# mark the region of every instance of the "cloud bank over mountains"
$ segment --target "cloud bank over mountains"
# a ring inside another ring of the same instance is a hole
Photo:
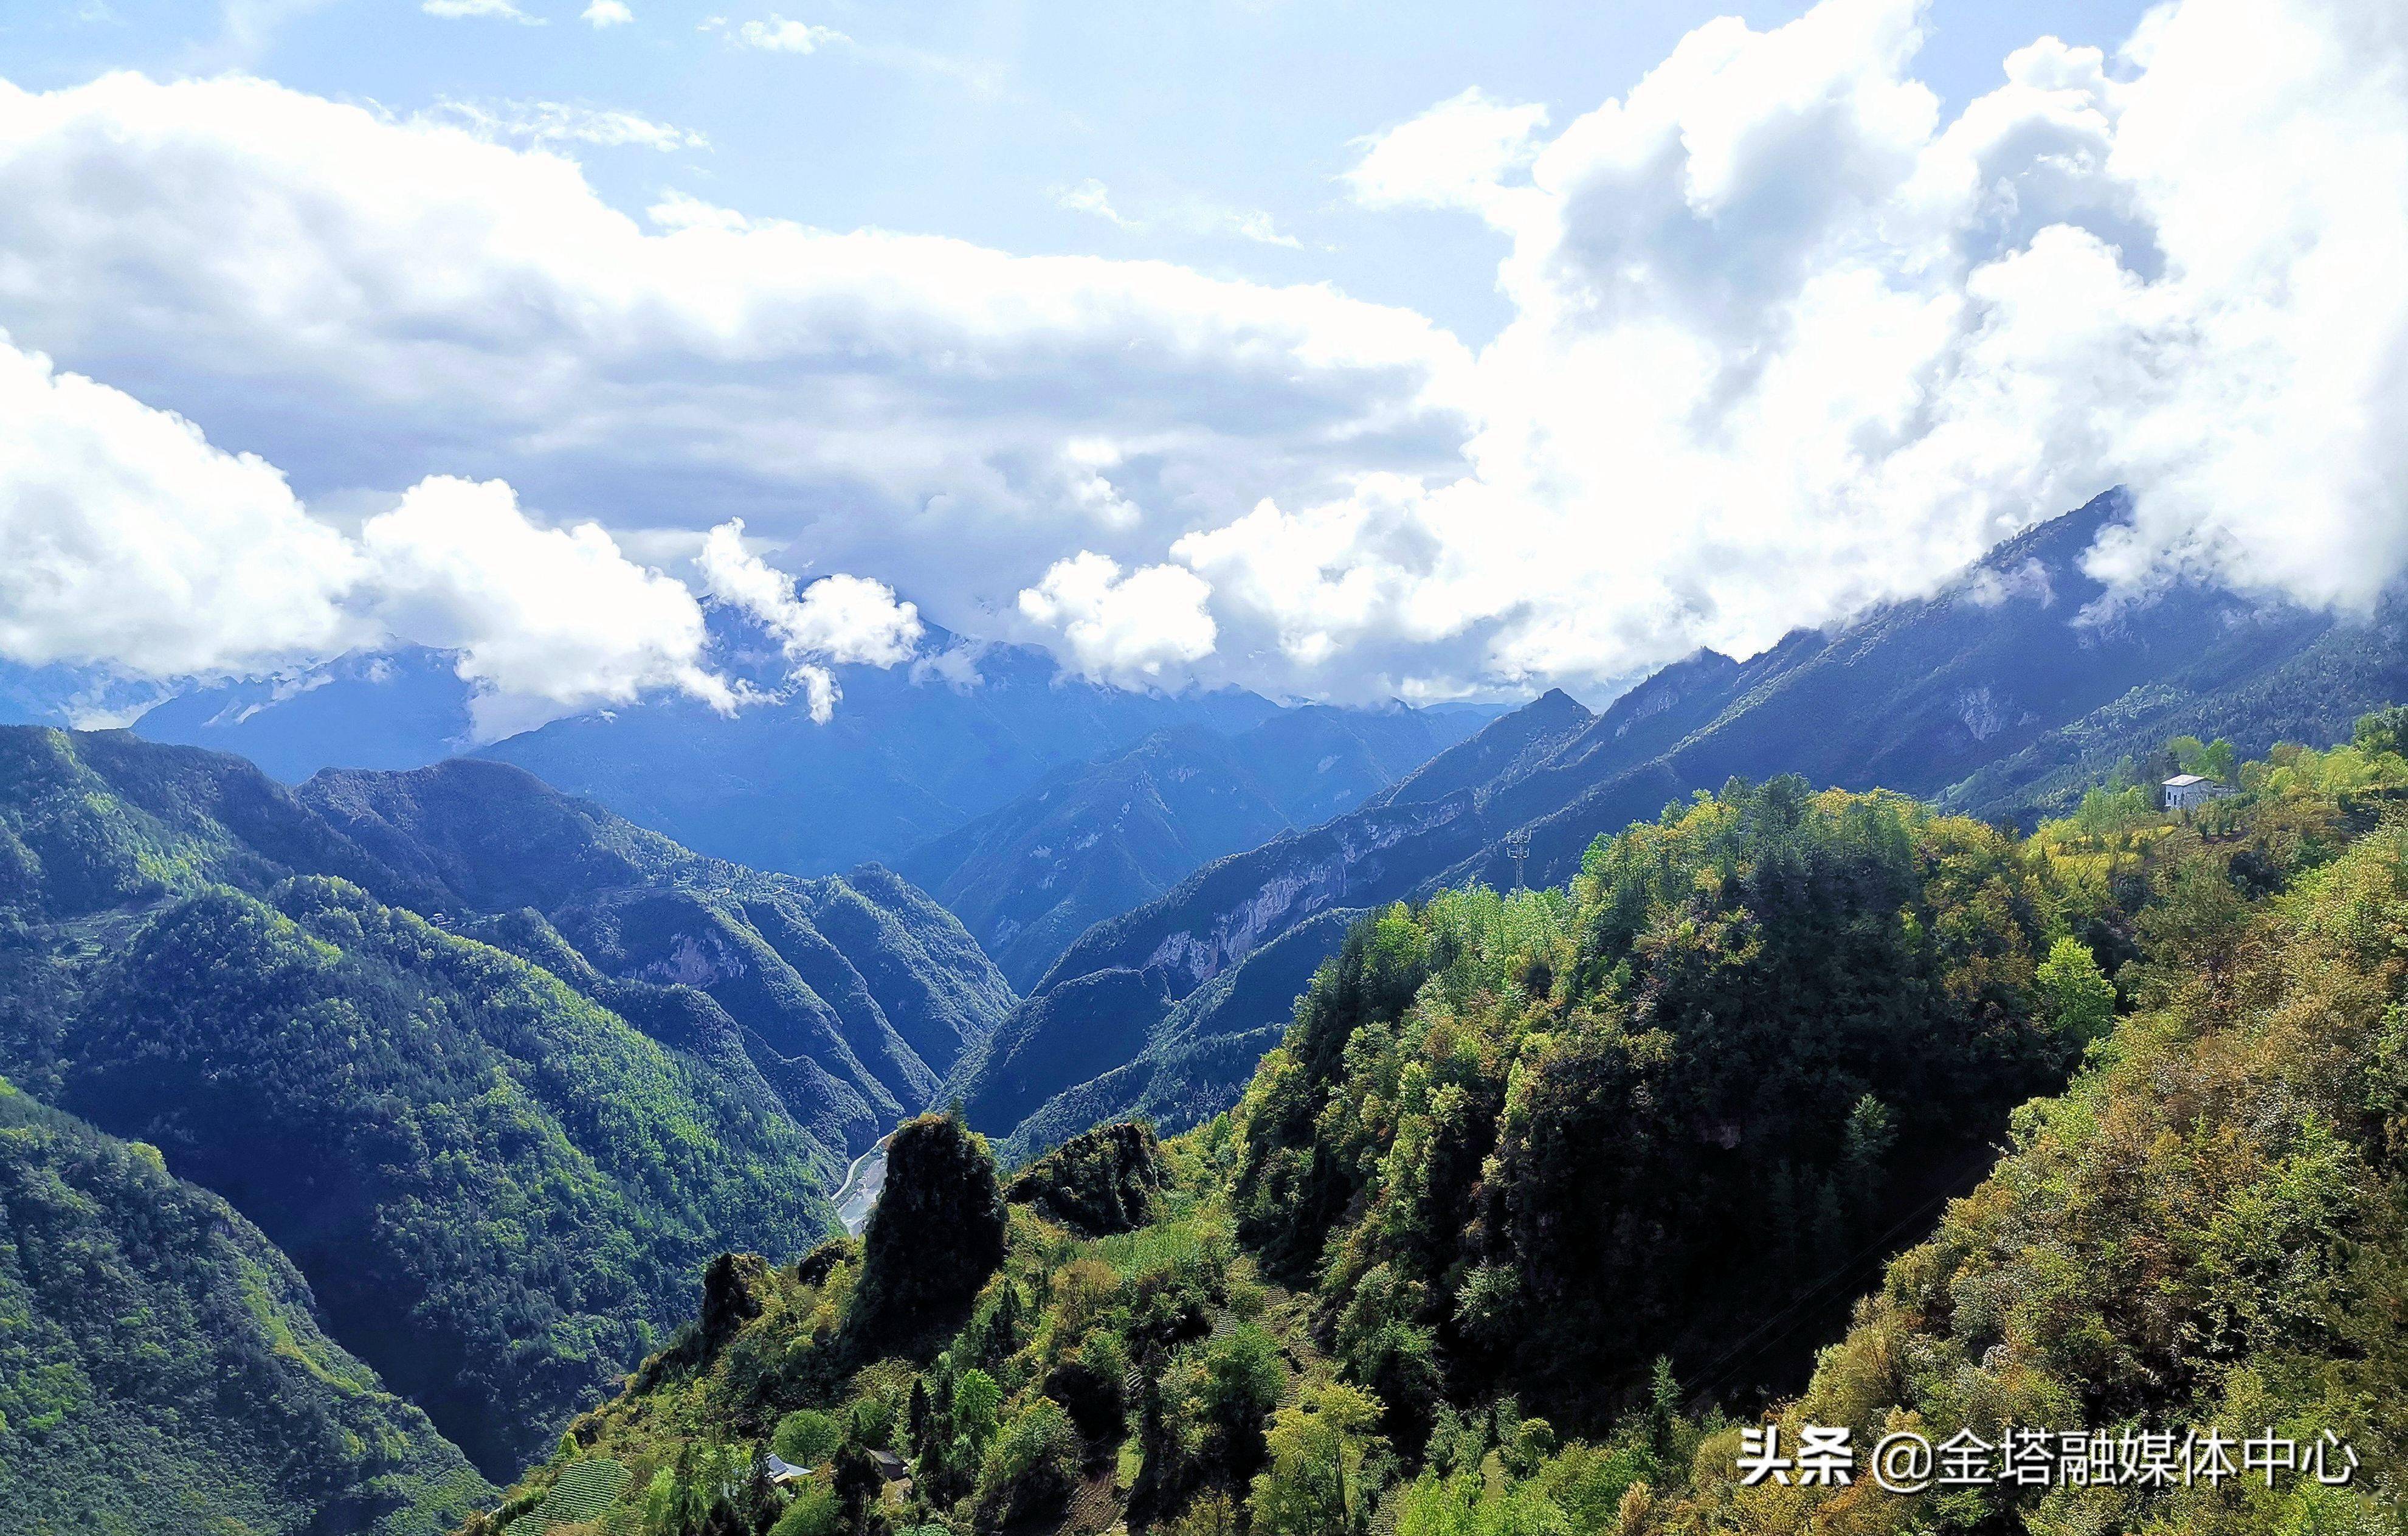
[[[351,536],[309,514],[273,467],[212,447],[194,425],[0,342],[0,654],[21,663],[99,662],[149,678],[230,676],[292,668],[356,648],[412,643],[457,652],[478,737],[487,740],[567,713],[676,689],[729,711],[743,701],[737,688],[709,668],[703,609],[683,582],[630,561],[597,524],[546,527],[528,519],[508,483],[428,476]]]
[[[1948,122],[1912,72],[1919,7],[1893,0],[1834,0],[1769,34],[1726,19],[1698,29],[1632,91],[1546,136],[1543,113],[1466,93],[1370,142],[1350,181],[1366,202],[1461,208],[1512,242],[1499,277],[1517,316],[1476,364],[1470,475],[1414,482],[1373,477],[1345,498],[1269,506],[1177,546],[1227,602],[1265,616],[1292,657],[1357,668],[1368,650],[1408,670],[1434,647],[1459,659],[1460,676],[1614,677],[1706,643],[1742,653],[1882,599],[1921,592],[1999,538],[2121,481],[2139,497],[2133,536],[2097,555],[2100,571],[2138,585],[2186,571],[2326,605],[2362,606],[2408,562],[2408,18],[2395,6],[2321,0],[2282,7],[2194,0],[2153,13],[2119,62],[2044,38],[2006,60],[2006,83]]]
[[[44,93],[0,84],[0,536],[33,555],[0,571],[0,655],[178,677],[265,669],[396,638],[458,649],[487,732],[666,689],[740,708],[744,692],[712,668],[704,602],[746,613],[780,644],[815,713],[837,706],[830,665],[907,660],[922,622],[1051,644],[1070,668],[1125,683],[1225,682],[1341,698],[1625,681],[1704,643],[1737,651],[1931,586],[1990,543],[2121,481],[2136,491],[2136,524],[2093,563],[2132,592],[2188,573],[2336,607],[2363,607],[2408,555],[2408,17],[2386,0],[2181,0],[2152,14],[2118,58],[2039,39],[1953,121],[1913,72],[1922,11],[1912,0],[1829,0],[1778,30],[1709,22],[1623,96],[1554,127],[1547,110],[1469,91],[1365,141],[1340,192],[1374,207],[1450,208],[1496,231],[1512,321],[1476,350],[1412,311],[1139,261],[1014,256],[939,237],[819,230],[666,194],[640,220],[609,206],[552,137],[466,119],[400,118],[239,77],[165,83],[124,74]]]

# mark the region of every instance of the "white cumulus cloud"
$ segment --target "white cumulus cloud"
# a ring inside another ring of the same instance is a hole
[[[826,568],[873,572],[954,624],[1003,610],[1066,553],[1087,548],[1134,566],[1157,564],[1179,533],[1228,521],[1265,497],[1338,494],[1366,464],[1435,469],[1458,463],[1467,349],[1420,316],[1310,286],[1274,287],[1208,277],[1167,263],[1010,255],[955,239],[877,231],[833,233],[666,194],[641,223],[604,203],[571,159],[450,122],[392,117],[239,76],[165,83],[118,74],[67,91],[0,91],[0,307],[20,337],[92,377],[139,379],[146,402],[192,414],[218,439],[257,447],[308,495],[365,486],[400,487],[466,466],[516,486],[531,504],[617,529],[656,525],[664,508],[694,508],[694,531],[739,516],[762,538],[806,545]]]
[[[277,470],[253,456],[229,454],[210,445],[194,425],[7,344],[0,336],[0,654],[25,665],[94,661],[148,675],[219,674],[277,665],[295,655],[339,650],[361,633],[344,600],[364,575],[361,558],[337,531],[312,520]]]
[[[1453,209],[1496,232],[1510,323],[1476,352],[1416,314],[1332,292],[1218,280],[1166,262],[1017,256],[936,236],[821,230],[669,192],[639,221],[609,205],[557,146],[590,137],[390,116],[236,75],[164,83],[123,74],[46,93],[0,84],[0,310],[19,342],[264,455],[301,495],[415,484],[469,464],[549,512],[624,532],[685,508],[689,536],[732,520],[832,569],[875,571],[951,627],[998,612],[1090,674],[1170,685],[1192,679],[1351,697],[1623,681],[1703,643],[1737,652],[1936,584],[1995,540],[2127,482],[2137,517],[2091,564],[2133,592],[2184,571],[2344,609],[2363,609],[2408,557],[2408,14],[2393,0],[2175,0],[2115,54],[2038,37],[2005,60],[1996,87],[1952,114],[1915,74],[1925,14],[1917,0],[1826,0],[1783,27],[1709,22],[1620,97],[1568,117],[1470,91],[1366,141],[1345,186],[1370,207]],[[1070,189],[1070,206],[1142,225],[1248,236],[1240,209],[1123,205],[1099,184]],[[322,597],[336,629],[377,609],[374,568]],[[617,668],[685,688],[670,640]],[[776,16],[752,25],[813,49],[831,39]]]
[[[850,42],[846,34],[830,27],[785,19],[773,13],[767,21],[748,20],[730,34],[731,38],[744,47],[762,50],[809,54],[827,47]]]
[[[1466,680],[1624,680],[1702,643],[1743,653],[1882,599],[1927,591],[1989,543],[2122,481],[2136,493],[2136,526],[2095,553],[2093,568],[2137,589],[2182,570],[2313,602],[2362,609],[2408,559],[2408,13],[2367,0],[2312,0],[2273,10],[2239,0],[2185,0],[2154,12],[2121,61],[2043,38],[2006,60],[2003,82],[1950,122],[1912,70],[1923,13],[1915,0],[1830,0],[1767,33],[1729,18],[1701,26],[1628,93],[1541,138],[1541,114],[1467,93],[1370,144],[1351,180],[1365,202],[1463,207],[1511,239],[1499,279],[1516,317],[1479,359],[1468,475],[1365,478],[1342,497],[1278,499],[1172,549],[1213,582],[1225,628],[1269,639],[1308,676],[1392,681],[1407,691]]]
[[[422,10],[427,15],[451,20],[476,18],[504,20],[525,24],[541,24],[540,19],[528,15],[510,0],[423,0]]]
[[[508,483],[428,476],[351,537],[309,513],[273,466],[215,448],[194,424],[0,340],[0,657],[26,666],[94,665],[120,678],[163,680],[265,674],[307,665],[350,649],[406,643],[455,652],[478,739],[492,739],[564,715],[671,690],[730,711],[749,698],[711,668],[703,609],[677,579],[634,560],[596,524],[552,526],[527,514]],[[879,583],[849,576],[824,577],[796,597],[791,581],[741,552],[733,524],[714,532],[703,563],[714,594],[757,613],[799,658],[888,667],[909,660],[922,628],[913,610]],[[832,676],[804,679],[820,718],[835,701]]]
[[[566,528],[540,526],[524,515],[511,488],[504,482],[432,477],[412,487],[394,509],[367,521],[359,541],[374,571],[375,613],[391,634],[418,644],[460,652],[459,674],[478,688],[470,708],[477,736],[487,740],[595,706],[630,703],[646,692],[674,688],[732,711],[738,696],[704,664],[707,636],[699,603],[682,582],[628,560],[607,532],[591,522]]]
[[[597,30],[632,23],[635,18],[631,8],[622,0],[592,0],[580,14],[580,19]]]
[[[1117,562],[1091,551],[1054,564],[1038,584],[1018,594],[1018,609],[1029,622],[1062,634],[1072,666],[1091,678],[1139,687],[1177,674],[1214,651],[1217,630],[1208,607],[1212,589],[1189,569],[1166,563],[1124,573]]]
[[[696,560],[708,596],[752,617],[779,639],[791,666],[791,677],[805,686],[811,716],[824,724],[841,694],[828,664],[867,665],[889,668],[912,658],[924,628],[912,603],[899,602],[892,589],[874,580],[841,573],[821,578],[796,593],[796,578],[773,567],[745,546],[741,519],[712,527]]]
[[[1408,122],[1361,142],[1366,152],[1345,178],[1358,199],[1370,207],[1480,207],[1496,194],[1503,179],[1526,168],[1538,152],[1538,136],[1548,121],[1548,109],[1536,104],[1500,104],[1474,86]]]

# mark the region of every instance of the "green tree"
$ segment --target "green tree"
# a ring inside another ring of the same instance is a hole
[[[2136,785],[2118,790],[2096,788],[2086,791],[2071,819],[2073,829],[2085,837],[2099,839],[2119,835],[2154,821],[2157,814],[2154,788]]]
[[[2371,755],[2385,753],[2408,756],[2408,706],[2394,706],[2360,716],[2357,721],[2353,732],[2353,743],[2358,750]]]
[[[2056,938],[2045,959],[2036,969],[2035,980],[2040,993],[2042,1016],[2062,1040],[2082,1045],[2104,1034],[2113,1022],[2115,996],[2114,987],[2099,966],[2088,947],[2069,935]]]
[[[780,1420],[772,1436],[772,1448],[781,1458],[796,1466],[816,1467],[834,1451],[842,1439],[842,1428],[835,1417],[825,1413],[805,1409],[789,1414]]]
[[[839,1536],[845,1527],[844,1511],[835,1490],[825,1484],[807,1484],[773,1528],[771,1536]]]
[[[997,1428],[997,1413],[1003,1395],[999,1385],[982,1370],[971,1369],[963,1371],[955,1383],[953,1398],[953,1415],[956,1431],[969,1439],[974,1447],[982,1448]]]
[[[2229,740],[2220,739],[2211,743],[2203,743],[2196,737],[2181,736],[2170,739],[2168,747],[2181,771],[2229,783],[2233,780],[2236,763],[2235,748]]]
[[[1877,1172],[1897,1141],[1896,1117],[1880,1099],[1869,1093],[1860,1097],[1850,1111],[1843,1133],[1843,1164],[1855,1178],[1869,1179]]]
[[[1168,1536],[1238,1536],[1238,1511],[1226,1495],[1216,1490],[1200,1495],[1178,1517],[1160,1529]]]
[[[1383,1479],[1389,1444],[1377,1431],[1384,1409],[1377,1398],[1358,1388],[1337,1382],[1308,1385],[1294,1403],[1276,1413],[1266,1439],[1271,1464],[1254,1480],[1251,1503],[1254,1530],[1268,1536],[1365,1536]]]
[[[844,1527],[858,1531],[864,1525],[867,1512],[875,1505],[884,1487],[884,1476],[869,1449],[849,1441],[837,1452],[831,1488]]]
[[[1674,1455],[1675,1438],[1680,1423],[1680,1391],[1670,1357],[1657,1356],[1652,1370],[1648,1403],[1645,1416],[1648,1448],[1659,1463],[1669,1463]]]
[[[1501,1482],[1490,1485],[1475,1474],[1466,1473],[1444,1479],[1426,1473],[1398,1499],[1396,1536],[1573,1536],[1573,1529],[1563,1511],[1535,1486]]]
[[[998,1523],[1008,1523],[1060,1502],[1068,1497],[1078,1469],[1078,1435],[1063,1407],[1041,1395],[1025,1403],[998,1432],[988,1451],[979,1482],[978,1497],[981,1509]]]

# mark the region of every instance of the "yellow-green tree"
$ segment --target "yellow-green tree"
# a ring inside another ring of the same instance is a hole
[[[2105,1033],[2113,1019],[2115,997],[2114,987],[2100,969],[2088,947],[2070,936],[2061,936],[2054,940],[2047,957],[2036,969],[2035,980],[2041,994],[2042,1016],[2062,1039],[2084,1043]]]
[[[1254,1530],[1264,1536],[1364,1536],[1388,1460],[1388,1442],[1377,1432],[1383,1406],[1369,1392],[1337,1382],[1306,1386],[1295,1402],[1275,1414],[1267,1439],[1271,1465],[1254,1479],[1251,1501]]]

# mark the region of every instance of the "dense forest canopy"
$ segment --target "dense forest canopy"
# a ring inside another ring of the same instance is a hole
[[[1149,1221],[1125,1231],[1075,1213],[1125,1209],[1139,1127],[1101,1131],[1029,1170],[976,1293],[922,1311],[923,1329],[860,1329],[875,1267],[853,1242],[728,1272],[739,1286],[565,1441],[477,1530],[559,1530],[552,1501],[569,1480],[625,1474],[626,1496],[580,1518],[625,1536],[1143,1529],[1190,1536],[1565,1536],[1599,1530],[2392,1530],[2401,1350],[2408,958],[2408,769],[2393,716],[2343,747],[2228,764],[2196,742],[2235,793],[2180,816],[2111,785],[2024,839],[1894,797],[1736,782],[1593,847],[1570,891],[1460,891],[1369,914],[1315,978],[1238,1109],[1163,1146]],[[1999,1433],[2017,1423],[2172,1431],[2214,1418],[2347,1437],[2371,1472],[2352,1486],[1950,1490],[1924,1499],[1852,1486],[1743,1486],[1737,1470],[1744,1425]],[[982,1140],[941,1116],[918,1130],[945,1155],[915,1159],[910,1209],[991,1210]],[[928,1247],[947,1266],[984,1250],[983,1219]]]
[[[168,1175],[158,1148],[110,1138],[0,1081],[0,1434],[1,1523],[12,1531],[367,1531],[379,1536],[434,1536],[491,1500],[494,1491],[421,1411],[387,1391],[371,1370],[326,1336],[304,1279],[261,1231],[213,1195]]]
[[[1443,1385],[1506,1383],[1591,1418],[1641,1382],[1657,1353],[1690,1363],[1844,1260],[1935,1191],[1928,1174],[1957,1167],[2016,1103],[2058,1079],[2085,1042],[2035,1001],[2050,935],[2108,920],[2001,834],[1893,797],[1813,793],[1787,779],[1731,787],[1596,847],[1570,893],[1446,892],[1417,911],[1392,908],[1359,928],[1303,998],[1287,1041],[1266,1059],[1237,1114],[1241,1144],[1232,1198],[1240,1234],[1282,1279],[1311,1287],[1354,1374],[1381,1392],[1401,1433],[1424,1430]]]

